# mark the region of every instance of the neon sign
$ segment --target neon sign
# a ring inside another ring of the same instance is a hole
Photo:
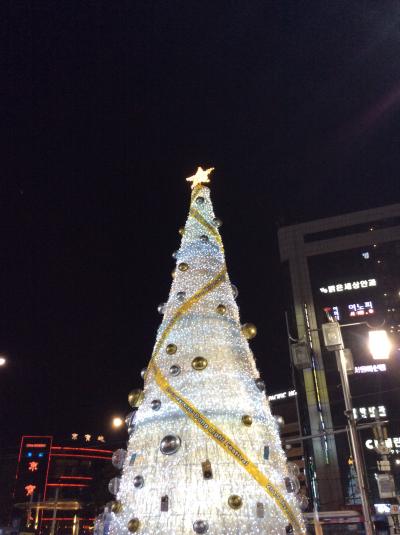
[[[353,408],[353,412],[355,419],[375,419],[381,417],[386,417],[387,415],[386,407],[382,405],[383,406],[375,406],[367,407]]]
[[[372,302],[373,301],[366,301],[362,303],[357,303],[349,304],[348,306],[349,316],[352,317],[369,315],[374,314],[374,308]]]
[[[372,279],[361,280],[357,281],[339,283],[321,287],[319,289],[321,293],[325,294],[336,293],[340,293],[346,291],[350,291],[362,289],[370,287],[376,287],[377,283],[376,279],[372,278]]]
[[[354,373],[374,373],[385,372],[387,369],[386,364],[383,363],[381,364],[366,365],[360,366],[355,366]]]
[[[274,401],[288,398],[292,397],[297,396],[297,391],[295,390],[290,390],[290,391],[278,393],[270,396],[268,396],[269,401]]]

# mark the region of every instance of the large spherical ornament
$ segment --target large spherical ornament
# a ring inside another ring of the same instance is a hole
[[[251,323],[245,323],[241,328],[242,333],[247,340],[249,340],[255,337],[257,333],[257,329],[255,325]]]
[[[179,232],[180,235],[183,236],[185,231],[184,227],[180,227],[178,232]]]
[[[265,382],[260,378],[256,378],[255,381],[256,386],[260,392],[264,392],[266,388]]]
[[[203,370],[207,367],[208,363],[207,359],[203,357],[199,356],[195,358],[194,358],[192,362],[192,366],[195,370],[199,371]]]
[[[253,422],[253,420],[251,416],[249,415],[245,415],[243,416],[242,417],[242,423],[246,426],[251,426]]]
[[[139,475],[137,476],[135,476],[133,480],[133,486],[138,489],[143,487],[144,485],[144,480],[143,476]]]
[[[175,344],[171,343],[166,346],[166,352],[168,355],[172,355],[176,353],[177,351],[177,346]]]
[[[111,503],[111,510],[112,512],[117,514],[121,512],[122,512],[123,506],[121,501],[117,500],[112,502]]]
[[[111,494],[116,495],[117,495],[120,485],[120,479],[119,477],[115,477],[111,479],[108,485],[108,489]]]
[[[241,497],[237,495],[231,495],[228,500],[228,504],[232,509],[236,510],[242,507],[243,503],[243,501]]]
[[[172,257],[175,259],[176,259],[178,255],[178,251],[176,250],[172,253]]]
[[[297,498],[298,504],[301,510],[301,511],[305,512],[309,505],[309,500],[307,496],[303,494],[298,494]]]
[[[288,493],[298,493],[300,489],[300,483],[297,477],[289,476],[284,478],[286,489]]]
[[[169,372],[173,377],[177,376],[181,373],[181,369],[180,366],[176,365],[172,365],[169,370]]]
[[[158,312],[162,315],[165,313],[166,307],[166,303],[163,303],[159,304],[157,308]]]
[[[142,379],[146,379],[145,378],[147,372],[147,368],[143,368],[140,373]]]
[[[179,449],[181,445],[181,440],[179,436],[171,435],[166,435],[162,440],[160,444],[160,451],[165,455],[171,455],[176,453]]]
[[[204,534],[208,531],[209,527],[208,523],[206,521],[202,520],[198,520],[193,523],[193,529],[195,533],[200,534]]]
[[[177,299],[182,302],[182,300],[183,302],[186,296],[186,292],[185,291],[181,291],[176,294]]]
[[[136,411],[132,411],[128,413],[125,418],[125,423],[128,428],[131,425],[134,420],[135,414]]]
[[[123,466],[127,453],[125,449],[120,448],[115,451],[112,455],[112,463],[114,467],[120,470]]]
[[[178,264],[178,268],[181,272],[185,272],[189,269],[189,265],[187,263],[183,262],[182,262]]]
[[[209,239],[207,235],[201,235],[200,238],[201,242],[206,243],[210,242],[209,241]]]
[[[291,462],[287,462],[287,467],[289,474],[295,477],[298,477],[300,474],[300,469],[298,465],[294,462],[290,461]]]
[[[138,408],[142,403],[144,398],[144,394],[142,390],[140,389],[134,389],[129,393],[128,397],[128,401],[131,407],[134,408]]]
[[[238,289],[235,285],[231,284],[231,287],[234,299],[236,299],[238,296]]]
[[[128,523],[128,529],[131,533],[135,533],[139,530],[140,524],[139,520],[136,518],[132,518]]]
[[[278,426],[278,427],[282,427],[285,423],[285,422],[283,417],[279,415],[275,415],[274,417],[275,421]]]
[[[224,315],[226,313],[226,309],[225,305],[221,304],[219,304],[216,308],[216,310],[219,314]]]
[[[213,220],[215,227],[219,228],[222,225],[222,221],[218,218],[216,216]]]
[[[159,399],[155,399],[151,401],[151,406],[152,410],[157,411],[160,409],[161,405],[161,401]]]
[[[290,524],[288,524],[285,529],[286,534],[292,534],[294,533],[293,526]]]
[[[204,204],[205,201],[204,197],[200,196],[199,195],[196,199],[196,203],[200,205]]]

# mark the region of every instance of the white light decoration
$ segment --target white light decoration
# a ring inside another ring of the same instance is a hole
[[[377,360],[381,360],[388,359],[390,354],[391,348],[391,344],[386,331],[384,330],[373,330],[369,332],[369,348],[373,359]]]
[[[256,380],[259,376],[249,344],[242,333],[239,312],[228,276],[189,307],[191,297],[213,279],[225,266],[225,257],[210,198],[209,188],[199,183],[193,187],[191,207],[179,250],[175,255],[177,264],[185,263],[189,267],[186,271],[176,270],[156,342],[163,341],[160,349],[149,365],[144,388],[144,400],[136,414],[136,428],[129,441],[117,498],[122,504],[121,511],[112,515],[110,535],[129,535],[128,524],[131,519],[139,519],[138,535],[190,535],[196,533],[218,535],[285,535],[294,523],[292,534],[306,534],[295,492],[287,492],[285,478],[290,476],[275,420],[271,413],[266,394],[257,387]],[[269,492],[229,453],[163,391],[155,380],[153,361],[171,387],[193,406],[240,449],[258,471],[270,480]],[[160,445],[171,438],[180,446],[166,454]],[[227,502],[234,494],[242,499],[242,506],[234,511]],[[196,357],[207,359],[207,367],[195,369],[191,364]],[[204,462],[212,466],[212,477],[204,477]],[[241,422],[244,415],[251,415],[253,425],[247,426]],[[170,356],[165,349],[168,344],[176,344],[176,352]],[[181,373],[173,377],[169,371],[172,365],[179,366]],[[290,508],[293,522],[283,510],[285,503]],[[162,508],[160,504],[164,498],[168,497],[168,508]],[[223,314],[216,312],[219,304],[226,306]],[[183,292],[184,300],[176,298]],[[263,457],[267,445],[269,454]]]

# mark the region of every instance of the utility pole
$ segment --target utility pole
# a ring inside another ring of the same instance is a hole
[[[366,480],[363,467],[362,453],[355,420],[354,416],[346,363],[346,359],[340,325],[337,321],[331,321],[322,325],[322,331],[325,344],[328,350],[332,351],[336,351],[338,369],[340,376],[345,405],[345,414],[347,418],[351,445],[360,493],[366,535],[374,535],[374,529],[367,494]]]

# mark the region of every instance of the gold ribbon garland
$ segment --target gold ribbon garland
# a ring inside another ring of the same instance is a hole
[[[226,266],[220,272],[178,308],[170,320],[157,342],[150,360],[145,379],[147,383],[150,372],[154,373],[155,380],[160,388],[192,421],[240,464],[263,488],[281,510],[298,533],[305,533],[290,505],[276,486],[257,467],[238,446],[193,405],[171,386],[154,361],[174,326],[183,316],[190,309],[206,295],[226,280]],[[222,247],[222,240],[217,230],[205,220],[198,211],[191,207],[190,214],[213,234],[217,241]],[[191,198],[194,199],[194,193],[198,191],[196,186]]]

